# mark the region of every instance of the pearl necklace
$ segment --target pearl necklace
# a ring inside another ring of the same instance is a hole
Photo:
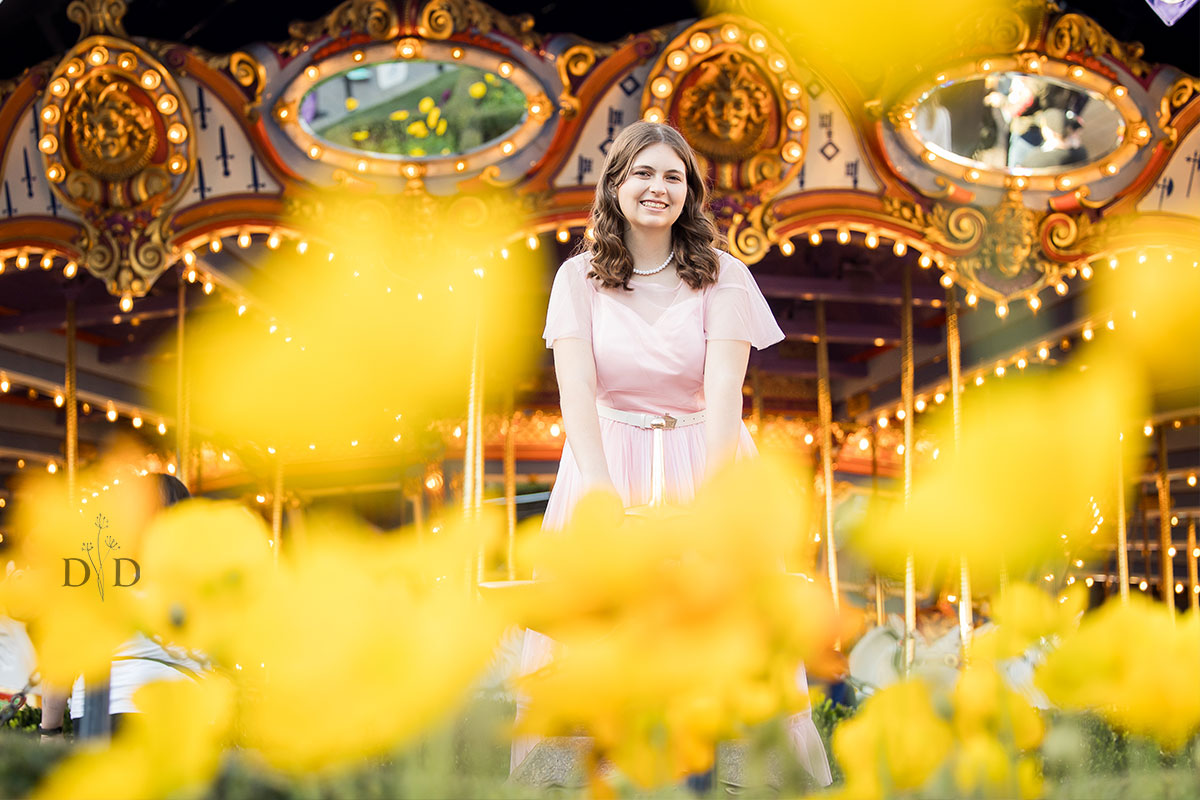
[[[656,274],[664,270],[671,262],[674,256],[673,251],[662,264],[654,269],[644,270],[633,268],[632,271],[635,275],[647,276]]]

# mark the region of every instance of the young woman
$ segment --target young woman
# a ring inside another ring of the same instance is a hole
[[[591,490],[614,492],[627,509],[650,502],[654,419],[669,415],[674,425],[662,433],[667,501],[689,502],[704,480],[733,458],[756,455],[756,448],[742,420],[742,390],[751,346],[762,349],[785,338],[745,264],[714,247],[717,232],[706,210],[707,190],[694,153],[678,131],[667,125],[639,121],[623,130],[611,146],[596,188],[585,249],[560,267],[552,288],[544,339],[552,347],[567,441],[543,522],[545,530],[563,528],[579,498]],[[817,732],[808,715],[798,715],[790,726],[800,759],[821,783],[829,783],[829,770]],[[552,641],[528,630],[522,654],[521,674],[528,674],[550,661]],[[537,741],[527,737],[514,742],[511,765],[515,768]]]

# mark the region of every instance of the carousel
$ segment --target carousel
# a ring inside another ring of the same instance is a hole
[[[1132,323],[1128,310],[1099,302],[1098,279],[1160,258],[1193,261],[1200,250],[1200,79],[1083,14],[1049,2],[1012,3],[918,65],[863,79],[789,29],[761,19],[737,1],[606,43],[546,29],[528,14],[506,14],[478,0],[347,0],[320,17],[292,22],[283,41],[249,43],[228,54],[150,37],[133,25],[121,0],[74,0],[65,8],[79,41],[0,85],[0,144],[4,219],[0,221],[0,531],[15,478],[35,469],[76,475],[119,432],[144,452],[144,469],[178,475],[195,494],[241,499],[267,519],[280,550],[302,534],[308,510],[339,503],[388,528],[434,529],[447,514],[499,504],[507,514],[507,541],[477,565],[480,582],[527,578],[514,556],[520,521],[541,513],[565,438],[550,361],[539,353],[517,378],[501,382],[484,369],[480,331],[461,397],[440,418],[382,442],[352,440],[288,449],[221,429],[194,402],[188,339],[198,325],[245,325],[261,338],[288,334],[289,319],[256,292],[281,252],[335,264],[336,197],[367,198],[384,226],[419,230],[439,219],[517,219],[494,248],[498,266],[519,255],[540,265],[529,305],[543,310],[555,269],[584,238],[596,176],[617,131],[637,119],[672,123],[703,159],[724,248],[750,266],[787,339],[752,359],[744,392],[746,421],[759,444],[799,453],[811,462],[822,501],[797,539],[810,543],[807,569],[838,597],[855,596],[881,626],[892,607],[912,631],[919,598],[938,599],[922,574],[888,582],[838,555],[843,532],[873,495],[906,496],[916,472],[952,445],[919,432],[923,414],[950,413],[998,382],[1049,372]],[[1121,500],[1098,521],[1114,545],[1083,560],[1066,551],[1052,584],[1087,583],[1094,604],[1141,591],[1181,610],[1200,608],[1195,521],[1200,514],[1200,374],[1193,368],[1157,380],[1140,434],[1119,443],[1128,469],[1097,489]],[[974,606],[967,568],[942,579],[967,640]],[[150,374],[175,376],[167,393],[150,391]]]

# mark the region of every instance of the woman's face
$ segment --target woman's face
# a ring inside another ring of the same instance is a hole
[[[669,145],[660,142],[646,147],[635,156],[625,181],[618,187],[617,196],[619,209],[631,228],[649,231],[657,229],[669,230],[680,215],[687,197],[686,167],[683,161]]]

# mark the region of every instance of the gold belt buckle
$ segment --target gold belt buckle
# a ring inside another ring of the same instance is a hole
[[[676,428],[677,419],[668,414],[663,415],[653,418],[650,423],[650,429],[661,429],[670,430]]]

